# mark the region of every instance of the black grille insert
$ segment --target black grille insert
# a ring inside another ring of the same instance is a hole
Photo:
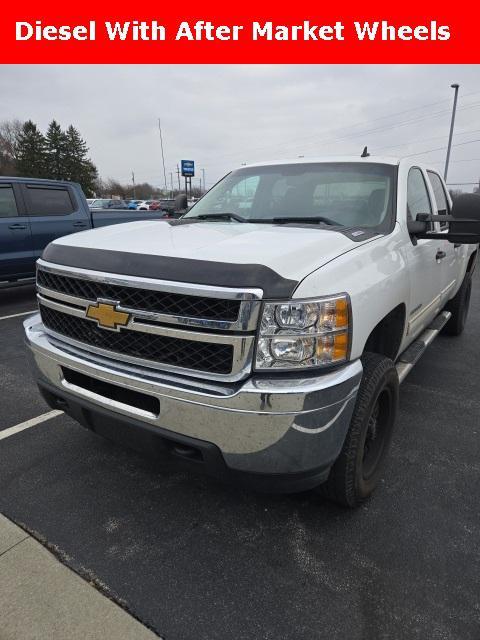
[[[232,322],[238,319],[240,301],[178,294],[110,284],[61,275],[38,269],[37,274],[37,283],[41,286],[65,294],[90,300],[101,298],[117,301],[125,307],[141,311],[145,311],[185,317],[228,321]]]
[[[119,355],[124,355],[183,368],[211,373],[224,374],[232,373],[233,346],[224,344],[200,342],[127,330],[118,332],[109,331],[98,327],[94,322],[57,311],[40,304],[40,310],[43,324],[48,328],[57,333],[82,343],[113,352]]]

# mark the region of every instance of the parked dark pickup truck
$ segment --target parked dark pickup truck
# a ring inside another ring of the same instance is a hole
[[[44,249],[53,239],[83,230],[114,224],[161,217],[152,212],[144,212],[128,210],[104,210],[90,211],[80,185],[75,183],[49,180],[5,177],[0,177],[0,287],[29,280],[34,277],[36,261]]]

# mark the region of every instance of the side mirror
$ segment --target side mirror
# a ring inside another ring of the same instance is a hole
[[[455,199],[452,207],[450,225],[449,223],[448,237],[449,241],[464,244],[475,244],[480,243],[480,195],[474,194],[462,194]]]
[[[462,194],[455,199],[452,209],[451,215],[444,215],[418,214],[416,220],[407,219],[407,229],[415,245],[417,239],[437,239],[451,242],[457,244],[480,244],[480,195],[474,194]],[[429,229],[429,223],[438,221],[448,223],[448,230],[439,233]]]
[[[407,219],[407,228],[410,235],[417,236],[421,234],[425,234],[428,230],[428,225],[427,221]]]

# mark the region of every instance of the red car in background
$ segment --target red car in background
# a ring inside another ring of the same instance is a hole
[[[175,199],[163,199],[161,200],[157,200],[151,201],[149,205],[149,209],[153,211],[162,211],[165,217],[174,217],[175,211]]]

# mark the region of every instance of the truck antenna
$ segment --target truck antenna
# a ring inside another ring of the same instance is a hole
[[[368,151],[367,146],[365,146],[361,155],[362,158],[365,158],[370,156],[370,153]]]

